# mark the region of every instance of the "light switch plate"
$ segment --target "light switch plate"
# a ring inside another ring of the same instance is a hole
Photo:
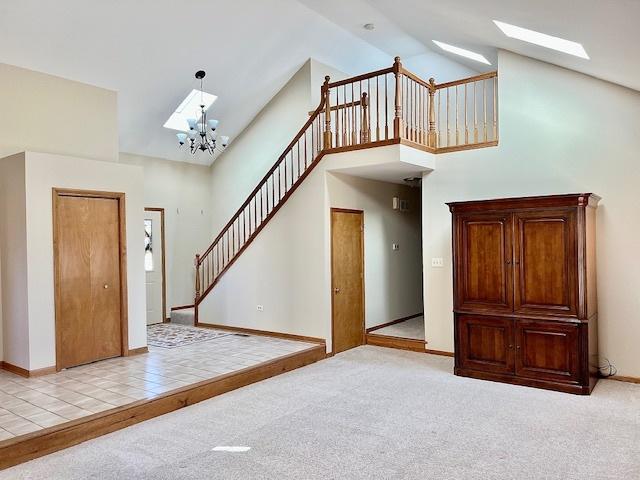
[[[431,266],[433,267],[440,268],[444,266],[443,258],[437,257],[439,258],[432,258],[431,261]]]

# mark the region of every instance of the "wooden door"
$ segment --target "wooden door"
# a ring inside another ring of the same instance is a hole
[[[456,310],[511,312],[513,307],[512,246],[512,220],[510,214],[500,213],[491,214],[470,214],[458,216],[454,240],[456,244],[454,250],[456,268],[455,275],[456,288],[454,301]]]
[[[579,377],[579,328],[578,324],[525,320],[516,320],[516,374],[519,376],[543,380],[567,382],[576,382]]]
[[[514,373],[514,342],[513,319],[508,318],[461,315],[456,318],[457,335],[460,368],[500,373]]]
[[[516,213],[514,218],[516,227],[515,244],[515,279],[514,312],[524,314],[535,314],[576,315],[577,287],[577,245],[575,229],[576,214],[574,210],[539,210],[537,211]]]
[[[338,353],[363,344],[364,340],[364,253],[363,212],[338,209],[331,209],[332,283],[332,330],[333,353]]]
[[[66,194],[54,190],[54,246],[55,252],[57,368],[61,369],[121,355],[123,351],[123,306],[121,268],[121,214],[120,199]]]

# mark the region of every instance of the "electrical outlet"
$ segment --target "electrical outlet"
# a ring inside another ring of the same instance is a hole
[[[263,305],[257,305],[257,311],[261,311],[260,312],[264,311],[264,309]]]
[[[395,251],[399,250],[400,247],[398,243],[393,243],[392,246],[392,250]]]
[[[431,266],[433,267],[440,268],[444,266],[443,258],[432,258],[431,261]]]

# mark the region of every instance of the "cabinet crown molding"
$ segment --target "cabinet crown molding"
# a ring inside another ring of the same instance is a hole
[[[575,193],[571,194],[549,195],[540,196],[518,197],[469,201],[451,202],[446,203],[451,212],[459,213],[464,212],[472,212],[496,210],[514,210],[531,208],[532,202],[535,202],[537,208],[574,207],[596,207],[601,198],[597,195],[592,193]]]

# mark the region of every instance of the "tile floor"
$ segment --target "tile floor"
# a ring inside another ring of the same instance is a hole
[[[149,347],[149,353],[130,357],[116,358],[68,369],[58,373],[35,378],[25,378],[0,369],[0,441],[8,439],[144,399],[153,397],[178,388],[261,363],[282,356],[309,348],[312,344],[260,336],[227,335],[213,340],[171,349]]]

